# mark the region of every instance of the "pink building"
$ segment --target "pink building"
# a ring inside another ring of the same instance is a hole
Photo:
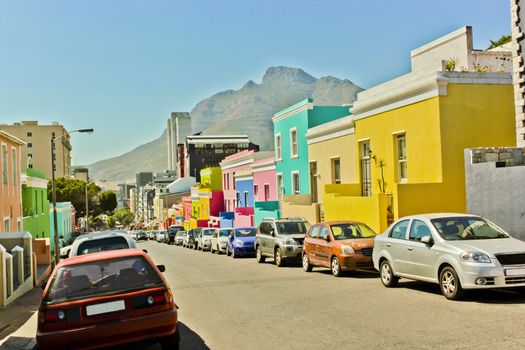
[[[235,173],[244,172],[250,169],[255,151],[251,150],[246,150],[227,157],[220,163],[223,179],[224,206],[224,210],[228,212],[234,212],[238,202],[235,180]]]
[[[19,232],[23,230],[22,224],[21,187],[21,147],[26,144],[24,141],[0,129],[0,167],[1,171],[0,178],[0,232]]]
[[[254,185],[254,194],[255,202],[260,202],[277,201],[277,193],[276,170],[273,156],[253,162],[252,166],[252,170]]]

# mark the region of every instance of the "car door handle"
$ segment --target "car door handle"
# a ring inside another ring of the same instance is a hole
[[[407,250],[409,251],[413,251],[413,248],[412,247],[408,247]]]
[[[391,247],[391,244],[389,243],[386,244],[387,247]]]

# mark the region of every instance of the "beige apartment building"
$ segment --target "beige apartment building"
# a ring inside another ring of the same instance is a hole
[[[65,177],[69,178],[71,174],[71,152],[70,135],[63,126],[54,121],[51,125],[39,125],[37,121],[22,121],[11,124],[0,124],[0,129],[9,133],[26,142],[26,145],[22,147],[21,165],[22,169],[29,168],[34,168],[44,173],[47,178],[51,179],[51,139],[54,135],[56,139],[56,147],[55,151],[56,159],[56,170],[55,174],[56,178]]]

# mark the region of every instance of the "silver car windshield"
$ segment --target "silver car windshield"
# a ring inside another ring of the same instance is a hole
[[[497,227],[484,219],[476,217],[452,217],[448,218],[440,218],[430,220],[442,238],[446,240],[466,240],[485,239],[506,238],[510,237],[507,234]]]
[[[304,222],[299,222],[301,221],[295,222],[292,221],[288,222],[278,222],[277,225],[278,230],[279,234],[305,234],[308,228],[307,227]]]

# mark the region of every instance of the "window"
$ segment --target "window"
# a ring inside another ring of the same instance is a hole
[[[334,158],[331,160],[332,176],[332,184],[339,184],[341,183],[340,164],[340,158]]]
[[[3,228],[4,232],[9,232],[10,230],[10,225],[9,218],[4,218]]]
[[[233,186],[233,190],[236,190],[236,185],[235,176],[235,172],[232,173]]]
[[[269,200],[270,194],[270,188],[269,184],[264,184],[264,200],[265,202]]]
[[[320,230],[319,237],[321,239],[327,239],[329,236],[329,230],[326,226],[322,225]]]
[[[254,197],[257,201],[259,199],[258,194],[258,185],[254,185]]]
[[[32,132],[27,132],[27,137],[32,137]]]
[[[12,149],[12,177],[13,181],[12,184],[15,185],[17,184],[17,156],[16,149]]]
[[[292,194],[299,194],[300,192],[300,182],[299,173],[297,172],[293,172],[292,175]]]
[[[411,226],[409,235],[409,239],[411,240],[420,241],[423,237],[427,236],[431,236],[431,232],[428,226],[423,222],[419,220],[414,220]]]
[[[403,220],[395,225],[392,229],[389,234],[389,237],[399,239],[405,239],[406,237],[406,233],[408,226],[409,220]]]
[[[236,207],[240,207],[240,200],[241,202],[240,196],[240,192],[236,192]]]
[[[362,196],[372,196],[371,170],[371,154],[372,152],[370,146],[370,141],[367,141],[360,143],[360,162],[361,178]]]
[[[276,154],[275,156],[277,161],[282,160],[282,147],[281,134],[277,134],[275,137],[275,149]]]
[[[32,143],[28,143],[27,146],[29,148],[33,147],[32,146]]]
[[[17,220],[17,232],[22,232],[22,228],[21,221],[19,220]]]
[[[291,158],[299,157],[298,156],[298,147],[297,130],[298,129],[294,128],[290,130],[290,150]]]
[[[309,236],[312,238],[318,238],[320,230],[320,226],[318,225],[314,225],[313,227],[312,225],[310,232],[309,231]]]
[[[28,168],[32,169],[34,167],[32,166],[34,165],[30,164],[29,163]]]
[[[276,178],[277,182],[277,188],[278,200],[280,201],[281,198],[284,193],[283,181],[283,177],[282,174],[277,174]]]
[[[248,207],[249,205],[249,194],[246,190],[244,193],[244,207]]]
[[[52,132],[52,136],[54,139],[55,135],[55,132]]]
[[[6,145],[2,145],[2,183],[4,184],[8,184],[8,168],[7,151],[7,147]]]
[[[407,169],[406,146],[406,135],[404,134],[395,135],[396,139],[396,152],[398,177],[399,181],[407,181]]]

